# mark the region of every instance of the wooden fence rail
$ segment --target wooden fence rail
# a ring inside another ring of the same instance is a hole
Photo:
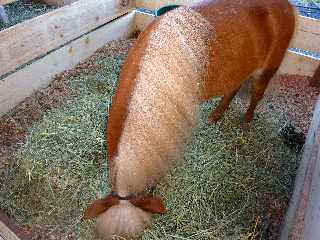
[[[15,70],[20,66],[57,48],[74,39],[128,12],[128,8],[124,9],[114,0],[107,1],[103,0],[96,0],[92,1],[84,0],[80,0],[73,4],[62,7],[56,10],[24,22],[0,32],[0,76]]]
[[[109,41],[127,37],[135,31],[135,14],[131,6],[123,7],[119,5],[118,0],[79,0],[78,2],[58,9],[33,19],[24,22],[0,32],[0,78],[0,106],[0,116],[7,112],[36,90],[47,86],[55,75],[73,67],[81,61],[91,56],[96,50],[104,45]],[[14,71],[25,63],[29,64],[18,70]]]
[[[313,119],[311,124],[301,160],[296,179],[295,188],[285,222],[282,233],[281,240],[316,240],[320,239],[320,230],[319,226],[320,222],[320,190],[319,186],[320,182],[320,98],[319,98],[314,112]]]

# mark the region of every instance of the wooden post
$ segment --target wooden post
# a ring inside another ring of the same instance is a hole
[[[284,225],[281,237],[281,240],[298,240],[302,239],[309,240],[320,240],[320,190],[319,186],[320,180],[320,96],[316,105],[313,118],[305,145],[299,169],[297,174],[294,191]]]

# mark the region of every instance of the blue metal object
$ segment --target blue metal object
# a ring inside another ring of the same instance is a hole
[[[182,5],[169,5],[162,7],[155,11],[155,16],[158,17],[178,7]]]
[[[147,9],[143,8],[137,8],[136,10],[137,12],[142,14],[151,16],[156,17],[158,17],[178,7],[182,5],[168,5],[163,7],[162,7],[158,9],[154,10]]]

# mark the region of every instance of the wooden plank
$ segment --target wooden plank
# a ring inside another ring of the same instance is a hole
[[[313,76],[315,71],[319,65],[320,61],[317,59],[309,57],[303,55],[299,55],[295,53],[288,51],[282,63],[278,72],[280,74],[295,74],[304,76],[308,76],[312,77]]]
[[[298,26],[299,30],[306,32],[309,32],[320,35],[320,20],[303,16],[299,16]]]
[[[318,20],[301,16],[299,16],[298,23],[298,31],[291,44],[291,47],[303,49],[308,51],[320,53],[320,20]]]
[[[31,240],[32,238],[32,236],[30,232],[25,230],[20,226],[19,227],[18,223],[11,218],[10,218],[0,210],[0,240]]]
[[[9,4],[13,2],[17,1],[19,0],[0,0],[0,5],[4,5]]]
[[[24,22],[0,32],[0,76],[8,73],[16,69],[20,66],[55,49],[76,38],[86,33],[127,12],[127,8],[124,8],[119,5],[117,0],[80,0],[77,2],[60,8],[56,10],[32,19]]]
[[[12,74],[0,81],[0,115],[9,111],[26,97],[31,95],[34,91],[47,86],[50,82],[53,76],[61,72],[72,68],[81,61],[92,55],[96,50],[104,45],[109,41],[128,37],[135,30],[134,23],[135,13],[132,12],[80,38],[57,50],[51,53],[39,60]]]
[[[307,240],[320,239],[320,230],[319,226],[320,218],[320,190],[319,186],[320,178],[320,97],[316,105],[312,121],[304,148],[295,183],[295,187],[283,228],[281,236],[281,240],[294,240],[305,239]]]
[[[4,223],[0,221],[0,240],[2,239],[5,240],[21,240],[18,236],[13,233]]]
[[[294,48],[297,48],[312,52],[319,53],[320,53],[320,35],[308,32],[304,32],[299,30],[293,40],[290,46]],[[319,27],[320,29],[320,24]]]

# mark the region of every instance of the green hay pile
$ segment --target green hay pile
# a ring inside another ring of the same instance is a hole
[[[234,104],[223,120],[214,126],[205,123],[206,116],[216,103],[212,102],[203,105],[202,119],[184,156],[185,164],[173,170],[172,174],[166,177],[158,189],[158,193],[165,199],[168,209],[168,214],[155,217],[153,226],[145,232],[141,239],[149,240],[168,239],[272,239],[269,234],[275,234],[290,196],[297,165],[297,156],[280,140],[274,127],[269,124],[267,120],[257,116],[249,131],[243,132],[239,127],[241,115]],[[84,210],[92,200],[105,195],[111,189],[107,177],[107,166],[105,152],[105,122],[121,66],[125,57],[122,53],[111,56],[101,56],[96,59],[100,70],[96,73],[82,74],[68,79],[67,84],[71,96],[65,106],[48,111],[43,118],[32,127],[26,142],[15,155],[17,162],[2,187],[1,207],[26,225],[31,225],[37,234],[36,239],[98,239],[93,235],[93,222],[80,222]]]
[[[26,1],[20,0],[7,5],[5,5],[5,10],[9,20],[9,23],[5,25],[4,23],[0,22],[0,31],[6,28],[10,27],[19,23],[38,16],[46,13],[56,8],[57,7],[47,5],[42,3],[38,3],[34,2],[28,3]]]

